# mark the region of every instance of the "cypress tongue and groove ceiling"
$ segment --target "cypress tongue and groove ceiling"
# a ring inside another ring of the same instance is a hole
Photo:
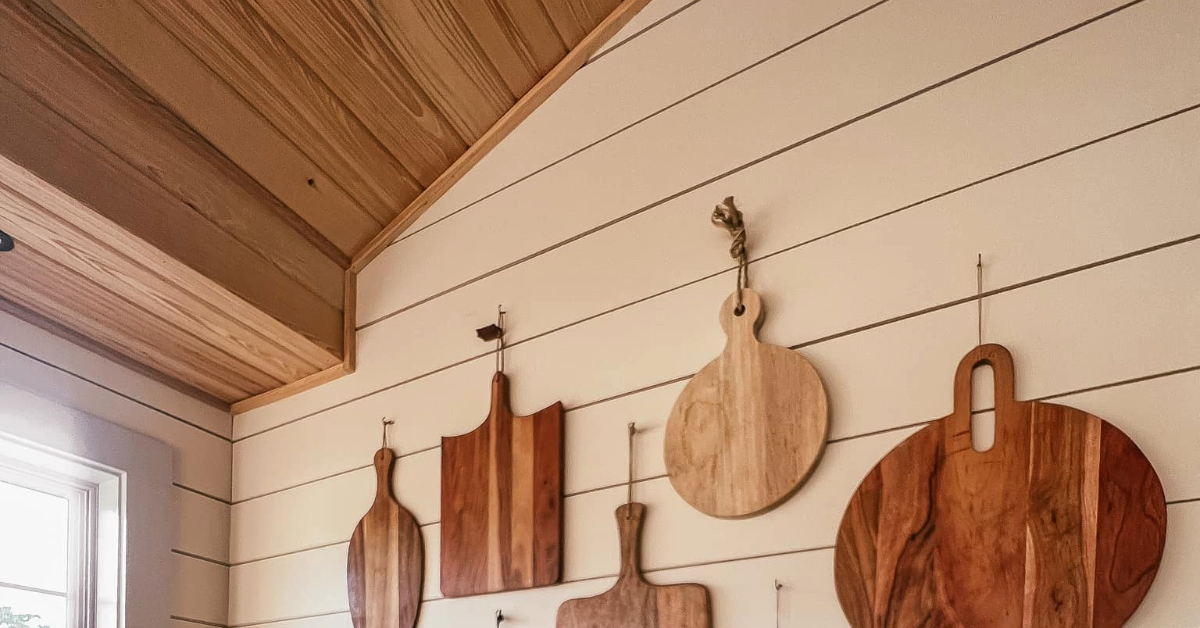
[[[354,275],[639,10],[644,0],[6,0],[0,4],[0,228],[16,239],[15,251],[0,254],[0,308],[196,395],[224,403],[265,401],[354,369]]]

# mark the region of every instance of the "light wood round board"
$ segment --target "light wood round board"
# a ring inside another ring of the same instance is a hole
[[[756,335],[765,315],[759,294],[746,288],[743,292],[744,312],[735,313],[737,294],[731,295],[721,307],[720,321],[728,340],[722,354],[695,375],[676,401],[666,427],[664,455],[668,476],[677,493],[697,510],[714,517],[739,518],[752,516],[774,508],[793,494],[814,468],[825,446],[828,429],[827,396],[817,371],[799,352],[760,342]]]
[[[932,626],[951,628],[1120,628],[1136,609],[1155,578],[1163,552],[1166,532],[1166,505],[1162,486],[1150,462],[1125,434],[1104,420],[1068,406],[1013,399],[1013,365],[1008,350],[998,345],[984,345],[970,352],[960,363],[954,381],[954,413],[925,427],[897,446],[867,475],[851,499],[840,526],[835,553],[835,584],[841,606],[853,628]],[[972,443],[971,382],[973,368],[982,363],[992,365],[995,378],[995,442],[986,451],[977,451]]]

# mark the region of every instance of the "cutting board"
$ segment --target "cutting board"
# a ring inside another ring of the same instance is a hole
[[[643,579],[640,569],[640,538],[646,507],[639,503],[629,503],[618,508],[615,515],[620,539],[621,565],[618,580],[611,589],[597,596],[566,601],[558,609],[556,628],[710,628],[712,623],[709,597],[706,588],[698,584],[682,584],[661,586],[651,585]]]
[[[728,339],[722,354],[696,374],[677,399],[667,423],[664,450],[665,466],[672,485],[682,498],[699,511],[714,517],[737,518],[760,514],[782,503],[801,485],[816,464],[824,448],[828,430],[827,396],[817,371],[801,354],[786,348],[760,342],[756,335],[765,315],[761,298],[755,291],[743,289],[743,312],[737,313],[737,293],[725,300],[720,312],[720,323]]]
[[[352,621],[355,628],[413,628],[416,624],[421,596],[424,571],[424,548],[420,530],[413,516],[398,504],[391,492],[390,478],[395,456],[391,449],[385,447],[375,454],[374,462],[377,478],[377,489],[374,502],[353,533],[349,548],[347,570],[348,592]]]
[[[867,475],[851,499],[840,526],[835,553],[835,585],[843,610],[854,628],[904,628],[924,626],[979,628],[1118,628],[1133,614],[1155,577],[1163,551],[1166,528],[1166,508],[1162,486],[1150,462],[1127,436],[1106,421],[1069,406],[1013,399],[1013,362],[1007,349],[995,344],[977,347],[961,361],[954,379],[954,413],[925,427],[895,448]],[[985,452],[974,451],[971,433],[971,378],[975,366],[992,365],[995,379],[995,444]]]
[[[441,591],[447,598],[551,585],[560,581],[562,550],[562,503],[563,405],[558,402],[530,416],[514,416],[510,408],[508,378],[498,371],[492,380],[491,409],[485,422],[469,434],[442,439]]]

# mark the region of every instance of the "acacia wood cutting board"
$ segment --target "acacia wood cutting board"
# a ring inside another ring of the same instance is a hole
[[[1067,406],[1013,400],[1013,365],[1008,351],[999,345],[984,345],[970,352],[960,363],[954,381],[954,413],[929,425],[900,444],[867,475],[852,498],[840,526],[835,554],[835,581],[841,605],[853,628],[904,628],[923,626],[978,628],[1119,628],[1137,608],[1156,575],[1165,542],[1166,508],[1162,486],[1149,461],[1126,435],[1104,420]],[[971,371],[981,363],[992,365],[995,377],[995,445],[979,453],[971,446]]]
[[[816,369],[798,352],[758,341],[756,334],[765,313],[760,296],[752,290],[743,289],[743,313],[736,313],[736,292],[723,303],[719,320],[728,340],[720,356],[704,367],[687,385],[673,407],[665,432],[664,459],[670,482],[681,497],[699,511],[712,516],[726,518],[747,517],[767,511],[785,501],[812,472],[825,446],[828,429],[827,395]]]
[[[352,621],[355,628],[410,628],[415,627],[419,609],[424,571],[424,547],[420,530],[413,516],[396,502],[391,493],[390,478],[395,456],[391,449],[383,448],[374,455],[374,464],[377,475],[377,489],[374,503],[357,526],[350,541],[347,569],[348,592]]]
[[[597,596],[566,601],[558,609],[556,628],[710,628],[712,623],[709,596],[706,588],[698,584],[683,584],[659,586],[649,584],[643,579],[640,569],[640,539],[645,510],[645,505],[631,502],[618,508],[615,515],[618,527],[621,552],[621,566],[618,580],[611,589]]]
[[[441,590],[447,598],[551,585],[560,581],[562,549],[562,425],[563,407],[560,401],[530,416],[514,416],[510,408],[508,378],[498,371],[492,381],[491,411],[484,423],[468,434],[442,439]]]

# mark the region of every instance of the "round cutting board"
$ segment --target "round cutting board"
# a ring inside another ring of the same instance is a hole
[[[722,354],[695,375],[676,401],[666,427],[664,457],[669,480],[680,496],[696,509],[713,517],[738,518],[759,514],[780,504],[802,484],[824,449],[828,428],[826,393],[816,369],[799,352],[761,342],[755,337],[764,315],[761,298],[755,291],[744,289],[742,311],[736,311],[737,294],[731,295],[721,307],[720,321],[728,340]]]
[[[1127,436],[1108,422],[1069,406],[1013,400],[1013,365],[1009,351],[998,345],[984,345],[970,352],[960,363],[954,381],[954,413],[925,427],[895,448],[866,476],[852,498],[840,525],[835,554],[835,586],[844,612],[853,628],[936,626],[980,628],[1120,628],[1141,602],[1156,575],[1165,542],[1166,508],[1162,486],[1150,462]],[[973,449],[971,431],[971,377],[975,366],[991,364],[995,378],[995,435],[993,447],[981,452]]]

